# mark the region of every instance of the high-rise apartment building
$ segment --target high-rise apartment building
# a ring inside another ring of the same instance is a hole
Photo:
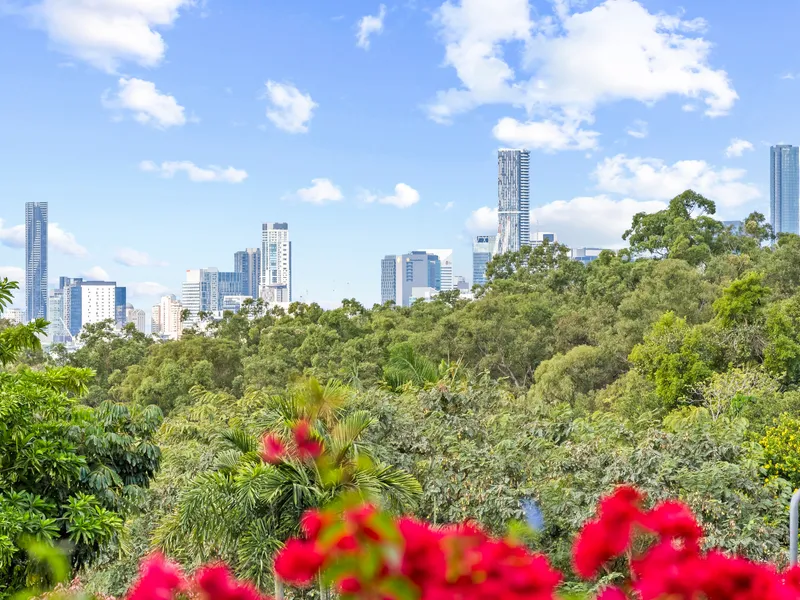
[[[136,330],[142,333],[146,333],[145,324],[146,326],[146,314],[144,310],[134,308],[133,304],[127,303],[126,306],[126,323],[133,324]]]
[[[288,223],[263,223],[262,230],[260,297],[269,303],[284,303],[292,301],[292,252]]]
[[[492,235],[477,235],[473,241],[473,285],[484,285],[486,282],[485,274],[487,265],[494,255],[496,244],[496,236]]]
[[[48,202],[26,202],[25,207],[26,280],[26,321],[31,321],[37,318],[47,318],[48,298],[47,294],[48,278]]]
[[[240,274],[241,284],[241,291],[236,295],[243,295],[258,299],[259,293],[261,273],[261,250],[258,248],[248,248],[243,251],[236,252],[234,256],[234,272]]]
[[[152,333],[166,339],[175,340],[180,339],[183,327],[182,324],[182,313],[184,309],[181,303],[177,301],[174,295],[162,296],[160,303],[152,307],[151,318],[151,329]]]
[[[530,161],[530,151],[523,149],[500,149],[498,153],[498,232],[496,253],[501,254],[507,252],[517,251],[522,247],[530,244],[530,185],[529,181]]]
[[[189,309],[191,321],[200,312],[217,313],[223,310],[223,299],[227,296],[241,296],[241,274],[234,272],[220,272],[217,268],[211,267],[203,269],[191,269],[186,271],[186,280],[182,285],[182,297],[181,302],[184,308]]]
[[[424,251],[430,255],[434,255],[438,257],[440,262],[440,285],[434,289],[441,291],[448,291],[456,288],[455,280],[453,272],[453,249],[428,249]]]
[[[800,164],[798,147],[789,145],[776,145],[771,148],[770,201],[770,222],[775,233],[800,233]]]
[[[438,256],[424,251],[414,251],[404,255],[388,255],[382,259],[381,290],[383,303],[392,300],[399,306],[410,306],[413,296],[413,288],[430,288],[436,290],[441,290],[441,264]]]
[[[71,338],[78,336],[85,325],[109,320],[121,326],[120,316],[125,310],[126,288],[117,287],[116,282],[96,281],[85,281],[81,278],[71,278],[61,277],[59,283],[63,298],[63,323]]]

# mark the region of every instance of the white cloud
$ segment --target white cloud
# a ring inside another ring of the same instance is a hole
[[[794,73],[788,72],[781,76],[781,79],[788,80],[792,80],[796,79],[796,75]]]
[[[635,157],[631,158],[621,154],[607,159],[598,164],[593,174],[601,191],[611,192],[646,200],[668,200],[688,189],[693,190],[716,202],[718,206],[728,208],[737,207],[761,196],[757,186],[741,181],[746,175],[746,170],[726,168],[718,169],[701,160],[682,160],[670,165],[659,159]]]
[[[146,160],[141,162],[139,166],[142,171],[159,173],[163,178],[172,178],[179,172],[185,172],[190,180],[194,182],[210,182],[241,183],[249,176],[246,171],[232,167],[224,168],[212,165],[202,168],[189,161],[171,161],[163,162],[159,165],[152,161]]]
[[[127,284],[127,291],[130,296],[137,297],[161,296],[169,292],[169,288],[168,287],[156,282],[135,282]]]
[[[78,257],[85,257],[89,254],[86,248],[79,244],[73,234],[65,231],[56,223],[50,223],[48,227],[48,246],[52,249],[67,255]]]
[[[638,139],[642,139],[648,136],[648,123],[645,121],[637,119],[626,129],[626,133],[630,136]]]
[[[533,129],[535,141],[561,138],[563,126],[574,115],[591,116],[598,105],[628,99],[651,104],[671,95],[677,95],[705,103],[707,116],[726,115],[738,98],[725,71],[712,68],[709,63],[711,44],[699,35],[705,22],[662,14],[652,14],[635,0],[607,0],[585,12],[576,12],[567,1],[555,2],[555,15],[532,21],[529,0],[448,0],[440,7],[436,18],[445,46],[445,63],[454,68],[463,86],[439,92],[428,110],[430,117],[439,122],[450,122],[454,116],[483,104],[506,104],[525,108],[530,124],[544,123]],[[529,71],[518,76],[506,58],[519,49],[520,70]],[[590,144],[584,135],[581,141],[559,142],[564,149]],[[559,149],[558,145],[540,141],[542,148]],[[503,120],[507,128],[515,122]]]
[[[110,277],[108,273],[104,269],[99,266],[94,266],[87,270],[82,273],[83,277],[84,277],[88,280],[99,281],[109,281]]]
[[[10,281],[14,281],[18,283],[22,289],[25,284],[25,271],[23,268],[12,266],[0,266],[0,279],[8,278]],[[21,291],[17,290],[17,295]]]
[[[447,203],[443,204],[436,202],[434,204],[435,207],[440,208],[442,212],[445,212],[450,210],[454,207],[456,203],[453,201],[448,201]]]
[[[741,157],[746,150],[752,151],[754,148],[753,144],[749,141],[737,138],[733,138],[730,144],[725,151],[725,155],[730,158],[733,157]]]
[[[152,259],[147,253],[130,248],[121,248],[116,253],[114,259],[116,263],[131,267],[154,266],[162,267],[167,266],[166,262]]]
[[[16,226],[4,227],[4,223],[2,219],[0,219],[0,244],[8,247],[17,248],[21,248],[25,246],[25,230],[24,225],[21,224]]]
[[[275,126],[290,133],[304,133],[308,131],[310,122],[313,116],[313,111],[318,105],[314,102],[309,94],[303,94],[292,83],[280,83],[269,80],[266,84],[267,91],[266,96],[270,104],[265,114]]]
[[[384,19],[386,15],[386,5],[380,4],[379,12],[377,16],[367,15],[361,18],[358,23],[357,42],[357,46],[366,50],[370,47],[370,36],[373,34],[379,34],[383,31],[384,23]]]
[[[103,94],[102,103],[108,109],[119,111],[131,111],[135,120],[140,123],[147,124],[163,129],[174,126],[183,126],[187,121],[183,108],[173,96],[160,92],[153,82],[135,78],[123,78],[118,79],[118,89],[114,95],[108,90]]]
[[[113,73],[123,61],[130,61],[145,67],[155,67],[163,60],[166,44],[157,29],[170,27],[179,16],[180,10],[194,5],[196,0],[43,0],[27,9],[35,25],[44,30],[55,47],[66,54],[85,61],[102,70]]]
[[[543,231],[557,231],[561,242],[574,247],[596,247],[617,248],[625,245],[620,236],[630,227],[634,214],[641,212],[652,213],[666,208],[666,202],[653,200],[647,201],[639,201],[628,198],[616,200],[604,195],[590,197],[578,197],[568,201],[557,201],[535,208],[531,212],[531,226]]]
[[[465,224],[466,229],[471,233],[476,234],[493,234],[497,232],[498,228],[498,207],[493,208],[484,206],[472,212]]]
[[[65,231],[56,223],[50,223],[48,226],[48,244],[49,248],[58,252],[69,255],[79,257],[84,257],[88,255],[86,248],[80,245],[73,234]],[[0,218],[0,244],[8,247],[17,248],[23,248],[25,245],[25,228],[22,224],[9,227],[4,227],[2,220]]]
[[[503,143],[516,147],[524,147],[530,149],[539,149],[549,152],[565,150],[589,150],[597,147],[598,132],[582,129],[581,125],[584,120],[594,121],[590,116],[583,120],[579,115],[572,118],[558,117],[541,121],[528,121],[523,123],[509,117],[502,118],[493,129],[494,137]]]
[[[330,202],[341,201],[344,197],[340,188],[333,183],[330,179],[324,178],[316,178],[311,180],[312,185],[307,188],[300,188],[293,196],[303,202],[320,205]]]
[[[395,187],[395,195],[382,196],[365,191],[362,195],[362,201],[369,203],[377,202],[382,204],[391,205],[401,209],[408,208],[419,202],[420,198],[419,192],[410,186],[404,183],[398,183]]]

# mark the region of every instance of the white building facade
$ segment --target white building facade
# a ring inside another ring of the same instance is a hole
[[[81,327],[90,324],[97,323],[108,320],[115,321],[116,317],[116,282],[89,282],[83,281],[80,288],[81,296]]]
[[[180,339],[182,331],[182,312],[184,308],[182,304],[176,300],[174,296],[163,296],[159,304],[152,307],[152,318],[151,326],[153,334],[161,336],[162,338],[174,340]]]
[[[292,251],[288,223],[264,223],[262,227],[261,274],[261,285],[260,296],[266,303],[286,303],[292,301]]]

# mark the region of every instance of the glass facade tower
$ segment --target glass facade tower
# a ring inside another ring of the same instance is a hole
[[[26,282],[26,321],[29,322],[37,318],[47,318],[48,300],[47,290],[48,280],[48,202],[27,202],[25,206]]]
[[[770,211],[770,222],[775,233],[800,233],[800,164],[797,146],[783,145],[771,146]]]
[[[483,285],[487,282],[485,274],[487,265],[493,257],[496,243],[496,236],[490,235],[479,235],[474,238],[473,245],[473,285]]]

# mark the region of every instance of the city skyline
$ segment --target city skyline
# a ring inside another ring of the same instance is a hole
[[[734,12],[719,3],[700,1],[688,8],[676,0],[611,0],[556,4],[539,0],[420,0],[380,9],[380,3],[359,0],[340,6],[315,0],[258,5],[176,2],[163,21],[132,8],[142,27],[126,46],[83,29],[58,37],[71,14],[32,0],[42,10],[0,15],[0,37],[21,52],[0,56],[7,94],[0,94],[6,175],[0,183],[0,273],[24,282],[24,202],[50,201],[49,286],[61,274],[118,280],[136,307],[152,307],[164,292],[179,294],[186,269],[214,265],[227,270],[230,251],[259,246],[261,222],[287,222],[292,226],[293,296],[330,307],[351,296],[368,305],[380,301],[377,258],[412,248],[453,248],[453,274],[470,275],[473,236],[497,231],[497,148],[530,148],[530,231],[556,231],[563,242],[574,247],[618,247],[633,214],[658,210],[672,197],[689,187],[717,202],[719,219],[740,219],[754,209],[769,214],[768,147],[794,138],[800,119],[794,110],[800,68],[780,45],[800,8],[787,0],[775,0],[784,18],[776,22],[750,4]],[[363,44],[358,37],[358,22],[371,14],[377,27]],[[119,5],[102,10],[96,2],[85,10],[113,23]],[[291,53],[285,47],[300,38],[306,42]],[[59,97],[58,111],[48,98]]]

